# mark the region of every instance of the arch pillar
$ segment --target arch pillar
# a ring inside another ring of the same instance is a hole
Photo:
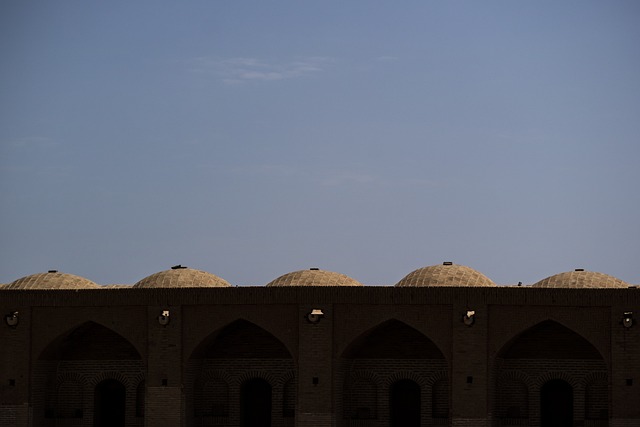
[[[145,426],[150,427],[181,426],[184,409],[184,401],[182,387],[182,345],[181,336],[182,306],[147,306],[148,356],[145,402]],[[159,323],[158,318],[164,310],[169,310],[169,323],[164,326]],[[175,411],[178,406],[181,411]]]
[[[332,396],[333,360],[332,350],[333,338],[333,306],[328,304],[318,305],[299,305],[299,328],[298,390],[298,402],[296,414],[296,426],[303,427],[331,426],[335,425]],[[316,323],[308,322],[307,315],[314,309],[321,309],[325,316]]]
[[[490,425],[487,417],[489,405],[487,393],[489,377],[488,365],[486,362],[489,307],[478,302],[469,301],[465,304],[456,304],[452,306],[452,329],[453,333],[451,367],[451,400],[450,417],[452,426],[469,426],[486,427]],[[475,311],[473,324],[468,325],[462,320],[469,310]]]

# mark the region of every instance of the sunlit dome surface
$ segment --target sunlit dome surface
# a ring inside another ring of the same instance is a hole
[[[560,273],[546,278],[532,285],[532,287],[543,288],[629,288],[629,284],[621,280],[609,275],[597,272],[585,271],[581,269],[577,269],[573,271]]]
[[[179,266],[175,266],[170,269],[153,274],[139,281],[132,286],[135,288],[185,288],[208,287],[232,287],[229,283],[223,279],[213,274],[203,271]]]
[[[281,286],[363,286],[361,283],[343,274],[334,272],[316,269],[309,269],[292,272],[281,276],[270,282],[266,286],[270,287]]]
[[[84,289],[101,288],[97,284],[85,278],[71,274],[63,273],[53,270],[46,273],[38,273],[21,278],[3,287],[3,289]]]
[[[492,286],[496,286],[494,282],[481,273],[469,267],[454,264],[446,261],[445,263],[437,265],[420,268],[410,273],[395,285],[401,287],[420,287],[443,286],[454,286],[458,287],[465,286],[482,286],[487,287]]]

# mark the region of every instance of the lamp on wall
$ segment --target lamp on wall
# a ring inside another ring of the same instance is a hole
[[[324,317],[324,312],[320,309],[313,309],[311,312],[306,315],[307,321],[311,323],[316,324]]]
[[[471,310],[467,310],[466,314],[463,316],[463,320],[464,324],[468,326],[472,326],[474,324],[475,320],[475,311]]]
[[[633,326],[634,322],[633,317],[633,313],[631,312],[624,312],[623,315],[622,323],[624,327],[629,328]]]
[[[163,310],[161,314],[158,317],[158,321],[160,325],[165,326],[169,324],[170,322],[170,314],[169,310]]]
[[[7,325],[13,328],[17,327],[17,326],[19,322],[18,311],[15,311],[10,313],[5,316],[5,321]]]

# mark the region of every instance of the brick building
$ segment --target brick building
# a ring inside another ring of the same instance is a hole
[[[314,269],[288,273],[263,286],[235,287],[213,274],[179,266],[152,275],[134,284],[101,286],[81,277],[52,271],[28,276],[0,286],[0,309],[4,319],[0,328],[0,427],[109,426],[334,426],[338,427],[419,426],[531,426],[640,427],[640,328],[633,316],[640,317],[640,289],[608,275],[580,270],[554,275],[531,286],[496,286],[489,278],[468,267],[446,263],[414,270],[394,286],[365,286],[342,274]]]

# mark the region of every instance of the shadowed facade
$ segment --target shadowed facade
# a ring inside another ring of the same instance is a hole
[[[640,310],[640,290],[611,276],[579,270],[548,277],[531,286],[496,286],[488,277],[468,267],[448,263],[416,269],[393,286],[365,286],[346,275],[314,269],[285,274],[261,286],[236,287],[210,273],[178,266],[149,276],[132,285],[100,286],[85,278],[58,272],[40,273],[0,286],[0,305],[4,321],[0,328],[0,425],[10,427],[44,426],[121,427],[145,426],[278,427],[309,426],[345,427],[420,426],[492,427],[539,426],[628,427],[640,425],[640,326],[635,322]]]

